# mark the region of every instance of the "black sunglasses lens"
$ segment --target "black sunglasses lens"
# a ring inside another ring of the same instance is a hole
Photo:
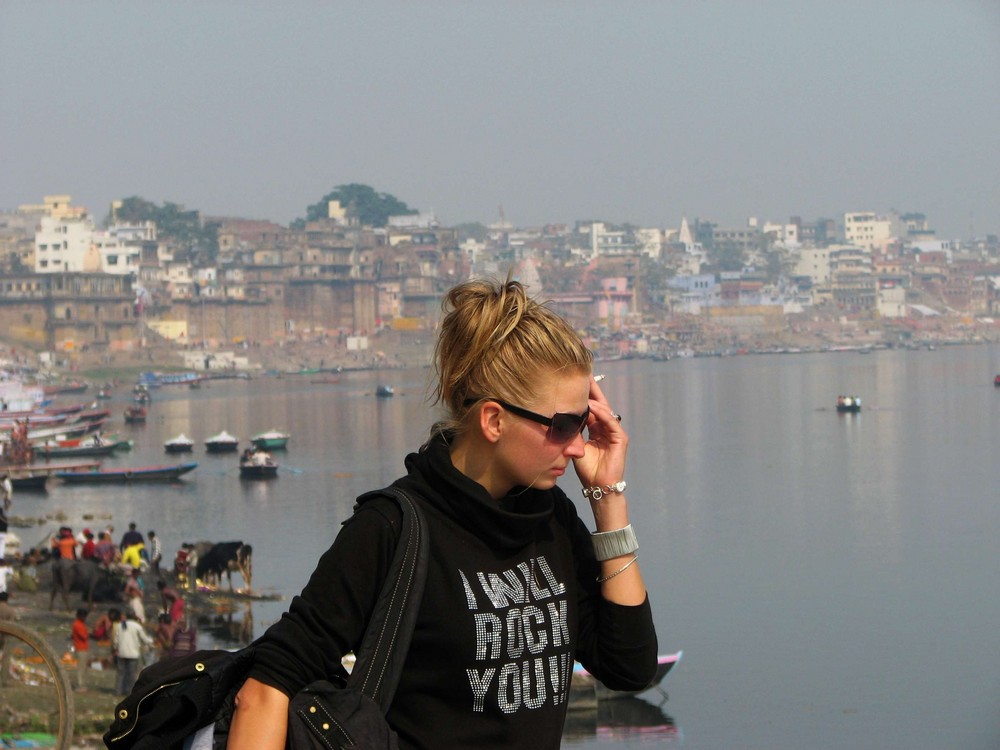
[[[583,429],[586,423],[589,410],[588,412],[582,415],[559,413],[553,415],[550,434],[552,439],[556,442],[567,442],[575,438]]]

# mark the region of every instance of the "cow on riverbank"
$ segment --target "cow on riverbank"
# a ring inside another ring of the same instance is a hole
[[[242,576],[247,590],[252,586],[252,546],[241,541],[216,542],[200,542],[195,545],[197,550],[196,577],[208,585],[218,585],[224,572],[227,577],[230,591],[233,589],[232,575],[235,571]]]

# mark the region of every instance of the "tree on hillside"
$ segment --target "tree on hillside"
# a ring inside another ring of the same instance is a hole
[[[328,217],[328,204],[333,200],[339,201],[341,206],[350,210],[362,225],[377,227],[385,227],[390,216],[409,215],[416,214],[418,210],[409,208],[406,204],[388,193],[378,193],[370,186],[352,183],[338,186],[316,203],[307,207],[306,218],[294,220],[292,228],[304,228],[306,222],[319,220]]]
[[[218,252],[218,226],[203,224],[200,213],[195,210],[187,210],[181,205],[165,201],[162,207],[135,195],[123,200],[112,216],[108,217],[104,223],[119,222],[126,223],[152,221],[156,224],[158,237],[164,240],[171,241],[184,251],[208,261],[213,261]]]

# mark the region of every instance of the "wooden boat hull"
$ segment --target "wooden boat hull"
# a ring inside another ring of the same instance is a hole
[[[263,465],[259,466],[253,465],[240,465],[240,475],[241,479],[268,479],[277,477],[278,465]]]
[[[206,452],[211,453],[219,453],[236,452],[238,449],[238,443],[234,442],[230,442],[206,442],[205,444]]]
[[[193,452],[193,444],[165,444],[165,451],[170,454],[189,453]]]
[[[657,668],[653,678],[645,688],[635,691],[623,691],[611,690],[578,664],[574,665],[571,687],[571,693],[579,698],[583,694],[593,690],[595,700],[611,700],[634,696],[654,688],[662,690],[660,686],[666,676],[682,658],[683,650],[676,653],[658,656],[657,663]]]
[[[175,465],[138,467],[115,469],[100,469],[89,471],[56,471],[53,475],[67,483],[122,483],[152,481],[173,481],[197,467],[198,463],[187,463]]]
[[[45,490],[48,478],[48,474],[32,474],[30,475],[12,476],[11,481],[12,485],[15,490],[40,491]]]
[[[289,436],[281,437],[256,437],[251,440],[251,443],[255,449],[265,451],[279,449],[279,450],[286,449],[289,438]]]
[[[106,456],[112,454],[116,448],[117,443],[108,443],[110,444],[99,445],[67,447],[53,446],[54,447],[37,446],[33,449],[36,456],[43,456],[47,458],[70,458],[83,457]]]

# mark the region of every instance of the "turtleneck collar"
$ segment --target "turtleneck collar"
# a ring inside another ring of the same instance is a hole
[[[451,460],[447,434],[434,436],[419,452],[408,455],[405,462],[409,475],[402,481],[411,486],[434,506],[489,543],[508,548],[516,548],[533,541],[537,530],[545,526],[553,513],[554,505],[552,491],[518,487],[499,500],[494,500],[485,488],[456,469]]]

